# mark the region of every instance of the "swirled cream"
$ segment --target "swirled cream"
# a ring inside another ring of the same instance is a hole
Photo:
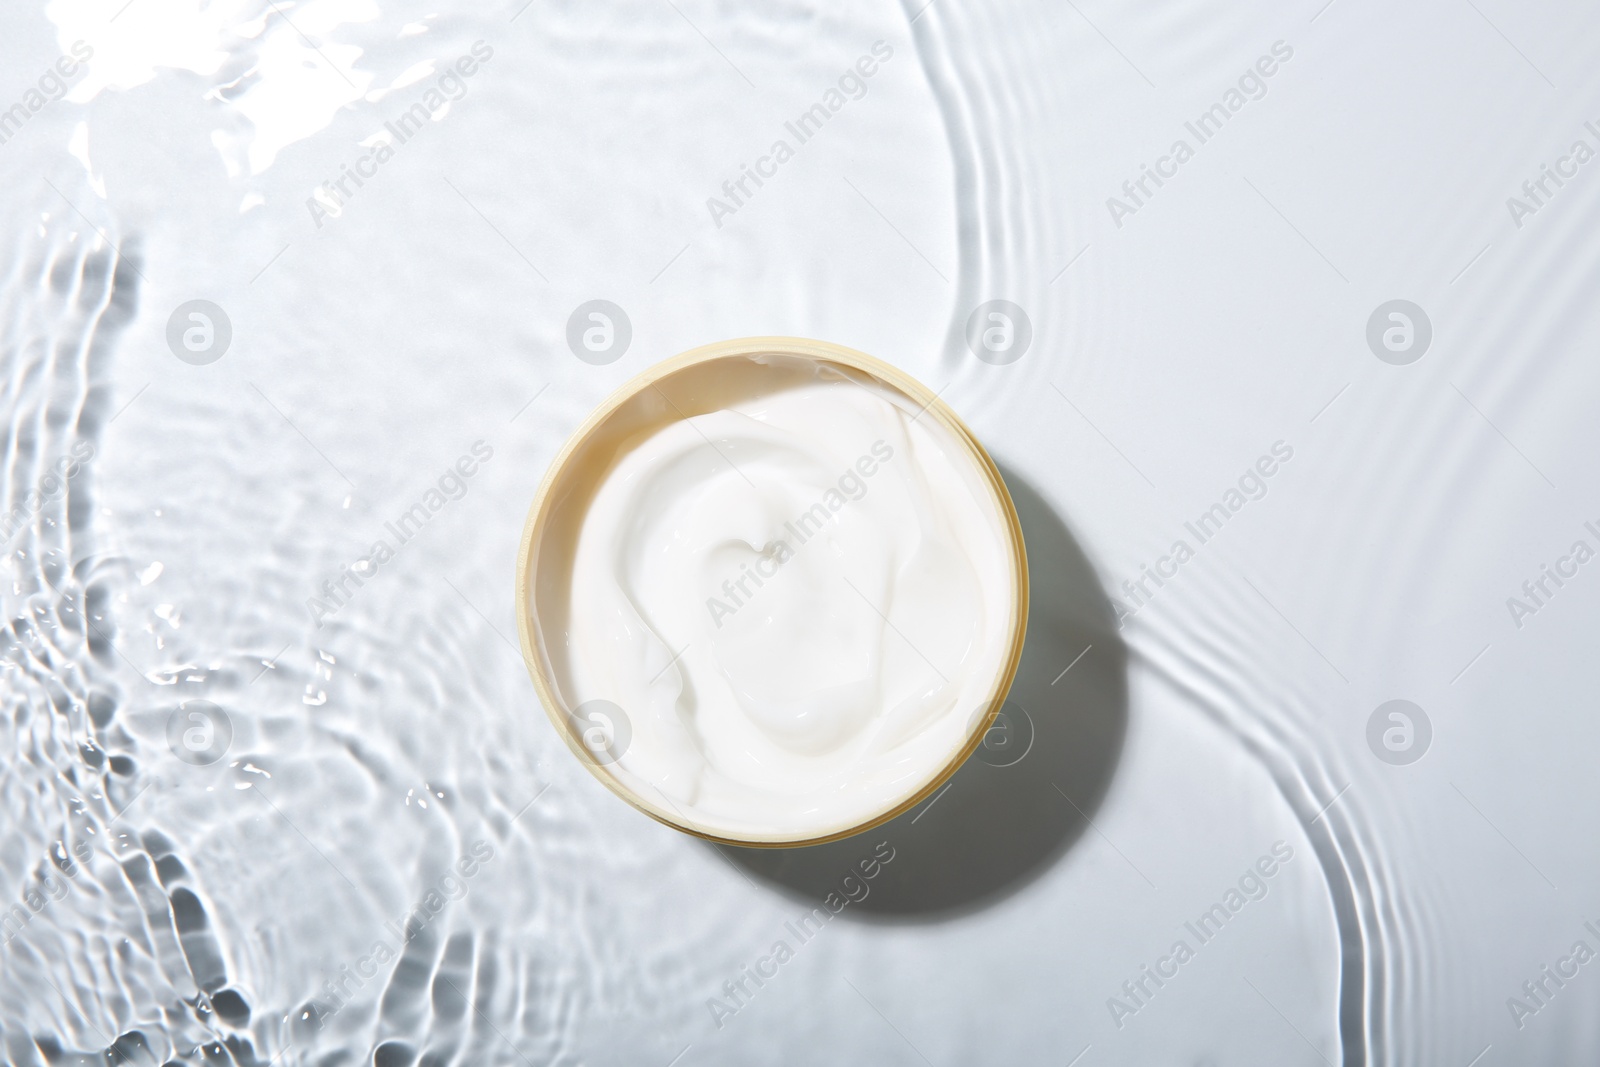
[[[895,390],[828,365],[772,365],[763,373],[735,375],[697,387],[669,381],[645,389],[636,403],[660,415],[607,447],[596,485],[570,498],[574,542],[566,575],[564,641],[548,653],[576,731],[604,767],[635,794],[710,834],[799,840],[849,829],[895,807],[937,777],[961,751],[987,707],[1012,650],[1015,587],[1005,513],[966,443]]]

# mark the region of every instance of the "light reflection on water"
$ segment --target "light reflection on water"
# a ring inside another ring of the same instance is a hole
[[[1578,180],[1533,231],[1510,226],[1496,205],[1582,124],[1481,22],[1416,23],[1451,44],[1419,88],[1362,29],[1385,17],[1352,10],[1014,10],[943,0],[932,8],[599,10],[557,4],[449,17],[390,3],[178,5],[141,0],[21,16],[8,67],[42,73],[81,40],[94,57],[4,145],[6,506],[24,508],[5,546],[0,881],[9,917],[0,979],[0,1036],[10,1063],[68,1062],[110,1051],[131,1062],[784,1062],[783,1047],[886,1060],[1067,1060],[1089,1045],[1108,1062],[1465,1062],[1485,1047],[1555,1062],[1594,1048],[1597,1035],[1558,999],[1515,1028],[1504,1001],[1582,933],[1593,865],[1518,799],[1569,757],[1505,747],[1492,713],[1520,694],[1557,713],[1575,708],[1586,592],[1576,582],[1532,633],[1507,624],[1500,601],[1593,520],[1593,477],[1569,460],[1592,411],[1594,372],[1564,354],[1594,330],[1575,279],[1592,276]],[[802,855],[722,854],[636,816],[575,767],[533,703],[510,615],[513,545],[542,467],[592,404],[650,362],[706,340],[759,332],[823,336],[886,356],[930,382],[981,432],[1037,515],[1029,546],[1072,571],[1038,614],[1022,699],[1045,740],[1018,769],[970,766],[937,804],[894,825],[896,861],[732,1017],[708,1007],[872,850],[875,838]],[[1103,202],[1279,38],[1295,58],[1136,215],[1113,221]],[[863,90],[729,219],[704,204],[881,39],[892,53]],[[1124,990],[1281,839],[1296,858],[1158,993]],[[1433,172],[1412,151],[1468,152],[1458,122],[1482,80],[1525,107],[1484,165]],[[1367,313],[1399,296],[1427,307],[1436,332],[1427,358],[1402,368],[1365,351]],[[592,367],[566,350],[567,314],[593,298],[626,307],[635,333],[619,363]],[[970,357],[967,312],[986,299],[1013,299],[1032,318],[1031,350],[1011,365]],[[1367,717],[1398,696],[1432,716],[1433,752],[1412,765],[1372,758]],[[232,336],[216,360],[173,358],[168,318],[196,298],[222,309]],[[1296,452],[1214,536],[1188,530],[1279,439]],[[1504,26],[1575,98],[1583,75],[1552,29]],[[435,88],[450,99],[371,167],[377,135]],[[492,455],[403,531],[395,526],[480,441]],[[1378,197],[1365,136],[1411,167]],[[1193,552],[1164,584],[1145,575],[1180,540]],[[1129,616],[1119,635],[1107,629],[1093,575]],[[1570,718],[1549,720],[1565,751],[1592,742]],[[1098,724],[1080,749],[1049,723]]]

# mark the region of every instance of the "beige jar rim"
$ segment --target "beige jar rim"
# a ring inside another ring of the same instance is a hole
[[[541,704],[552,724],[579,762],[629,805],[670,827],[715,842],[748,847],[793,847],[826,842],[860,833],[906,812],[942,786],[979,744],[1007,694],[1016,673],[1024,641],[1028,611],[1028,578],[1025,546],[1013,501],[996,465],[971,430],[937,394],[914,377],[865,353],[825,341],[784,337],[750,337],[701,346],[655,364],[629,380],[591,412],[567,440],[546,471],[530,506],[519,548],[514,599],[522,654]],[[987,716],[931,778],[867,818],[802,834],[737,837],[700,824],[671,804],[663,794],[658,801],[639,794],[597,762],[573,728],[568,709],[560,699],[545,647],[533,589],[539,554],[577,456],[615,413],[640,393],[689,368],[714,361],[771,355],[788,356],[847,368],[901,394],[944,427],[963,448],[992,494],[1009,533],[1005,544],[1011,588],[1006,626],[1007,652],[987,691]]]

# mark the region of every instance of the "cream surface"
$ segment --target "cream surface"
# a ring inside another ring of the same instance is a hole
[[[588,506],[573,557],[567,664],[575,722],[613,773],[638,794],[714,832],[815,836],[852,826],[892,807],[933,778],[968,738],[1008,652],[1011,585],[1003,514],[977,468],[948,431],[889,390],[833,376],[669,423],[642,439],[616,463]]]

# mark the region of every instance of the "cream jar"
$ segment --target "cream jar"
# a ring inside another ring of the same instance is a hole
[[[864,830],[905,810],[939,786],[979,742],[1015,673],[1026,620],[1026,561],[1015,512],[995,466],[967,428],[931,391],[900,371],[855,351],[816,341],[759,337],[707,346],[659,364],[624,386],[585,421],[553,462],[530,511],[519,559],[517,601],[523,651],[542,702],[574,753],[611,789],[654,818],[703,837],[747,845],[811,844]]]

